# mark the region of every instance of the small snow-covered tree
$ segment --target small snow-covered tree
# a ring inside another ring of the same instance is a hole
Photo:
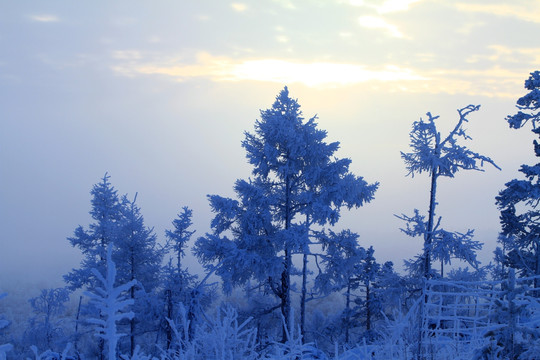
[[[64,334],[59,317],[66,309],[65,304],[69,299],[69,293],[67,289],[63,288],[56,288],[54,289],[42,289],[40,295],[29,300],[35,316],[29,319],[29,326],[25,334],[27,342],[42,348],[53,350],[59,350],[58,346],[64,347],[66,343],[58,344],[63,341]]]
[[[326,132],[317,128],[316,116],[305,122],[298,102],[290,97],[286,86],[278,95],[271,109],[261,111],[261,120],[256,121],[254,133],[246,133],[242,146],[246,149],[248,162],[253,166],[253,179],[237,181],[234,188],[239,201],[215,195],[209,196],[212,211],[216,214],[211,224],[213,232],[198,239],[195,249],[196,254],[209,270],[214,270],[222,279],[227,291],[233,286],[241,285],[253,278],[267,286],[279,300],[282,314],[288,326],[291,306],[291,276],[293,269],[292,255],[309,253],[309,229],[312,224],[333,225],[338,221],[340,210],[343,206],[358,207],[371,200],[379,184],[370,184],[349,172],[350,159],[335,159],[334,154],[338,149],[340,143],[325,143]]]
[[[345,309],[342,315],[345,339],[343,339],[347,345],[350,340],[350,330],[352,326],[353,308],[353,291],[357,289],[360,285],[360,279],[363,270],[361,266],[367,255],[366,250],[358,245],[358,234],[354,233],[349,230],[345,230],[338,233],[329,230],[328,232],[324,231],[318,232],[316,236],[323,249],[320,262],[323,268],[316,277],[316,289],[320,292],[326,294],[331,292],[345,290]]]
[[[78,225],[73,236],[68,239],[72,246],[80,249],[83,255],[83,259],[79,269],[74,269],[68,274],[63,277],[71,290],[80,289],[86,287],[91,290],[97,284],[92,272],[94,268],[101,272],[105,272],[107,245],[115,243],[119,234],[119,230],[122,223],[122,207],[117,192],[109,181],[110,176],[106,173],[100,183],[94,185],[90,193],[92,196],[91,203],[92,207],[90,214],[94,222],[89,225],[87,230]]]
[[[516,283],[515,269],[510,269],[508,273],[508,278],[502,283],[501,292],[498,297],[494,302],[495,308],[490,314],[492,326],[484,335],[492,341],[482,348],[477,350],[475,359],[483,359],[488,358],[485,354],[497,353],[501,359],[509,359],[513,360],[524,359],[528,359],[533,360],[538,358],[538,354],[536,350],[540,340],[540,321],[534,318],[535,315],[538,319],[538,314],[532,314],[538,311],[540,304],[536,298],[527,294],[529,287]]]
[[[97,269],[91,269],[95,277],[102,285],[97,287],[91,292],[84,292],[100,312],[101,317],[88,319],[88,322],[95,325],[95,335],[106,341],[108,348],[107,354],[109,360],[116,359],[118,339],[126,335],[117,332],[117,322],[126,319],[131,319],[134,315],[132,311],[127,312],[126,308],[134,303],[133,299],[128,298],[127,294],[132,287],[136,285],[137,281],[135,279],[121,285],[115,287],[116,275],[116,266],[112,258],[113,244],[108,246],[106,258],[107,270],[105,278]]]
[[[380,303],[379,307],[382,316],[382,314],[388,318],[393,318],[395,313],[402,311],[404,304],[404,299],[406,295],[406,285],[405,281],[394,269],[393,262],[387,261],[381,265],[376,277],[373,287],[374,298]]]
[[[153,303],[154,291],[159,285],[159,279],[163,257],[163,250],[158,248],[156,236],[152,229],[145,226],[144,219],[136,202],[137,194],[131,202],[125,195],[121,200],[121,212],[122,216],[113,257],[115,261],[118,275],[117,283],[125,283],[136,280],[136,285],[130,288],[129,298],[134,300],[134,305],[132,309],[135,315],[129,322],[129,354],[133,356],[136,345],[136,335],[154,331],[157,327],[154,317],[150,315],[158,311],[151,308]]]
[[[488,163],[499,169],[497,165],[488,157],[479,154],[470,150],[466,147],[458,144],[458,139],[467,140],[472,139],[467,134],[464,126],[468,119],[468,115],[479,110],[480,106],[469,105],[458,110],[459,118],[455,128],[443,139],[437,129],[435,122],[439,117],[428,112],[426,121],[422,119],[413,123],[410,135],[411,152],[405,153],[401,151],[401,156],[405,162],[408,174],[412,176],[426,172],[431,177],[430,196],[428,214],[423,231],[424,243],[423,253],[420,258],[424,277],[430,276],[433,257],[434,246],[435,217],[437,181],[440,176],[453,178],[459,170],[473,170],[482,171],[483,164]],[[442,237],[441,240],[456,240],[456,237]],[[417,216],[409,218],[401,217],[408,222],[410,218],[415,222]],[[458,241],[459,246],[464,243]]]
[[[166,230],[167,242],[165,248],[171,256],[167,265],[162,269],[163,283],[163,291],[165,303],[165,318],[175,321],[180,317],[180,304],[187,306],[191,305],[191,293],[194,288],[194,282],[198,276],[191,275],[182,263],[188,243],[195,231],[191,230],[193,211],[187,207],[183,207],[182,210],[173,221],[173,230]],[[174,334],[169,321],[164,322],[167,342],[167,350],[171,346]],[[193,327],[193,308],[187,314],[190,326]]]
[[[356,303],[360,305],[360,310],[359,315],[366,321],[363,321],[366,331],[366,336],[369,340],[373,340],[373,322],[376,317],[378,317],[381,311],[381,305],[377,298],[373,288],[381,269],[380,265],[376,260],[374,256],[374,250],[371,245],[366,251],[366,255],[358,265],[359,275],[358,280],[363,291],[364,296],[357,299]]]
[[[500,251],[500,256],[504,258],[506,265],[518,270],[522,276],[540,275],[540,184],[540,163],[531,166],[527,165],[522,165],[519,171],[525,176],[522,180],[514,179],[505,184],[505,188],[496,196],[497,205],[501,212],[500,220],[502,227],[500,241],[504,247]],[[525,88],[531,91],[517,100],[518,114],[505,117],[511,128],[518,129],[524,126],[527,122],[531,123],[533,133],[540,136],[540,129],[538,125],[540,118],[540,72],[535,70],[525,82]],[[533,143],[535,156],[540,158],[540,143],[535,139]],[[540,288],[540,279],[535,279],[535,286]]]

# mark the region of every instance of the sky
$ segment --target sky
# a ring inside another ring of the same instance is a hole
[[[510,129],[503,118],[516,112],[515,101],[524,94],[523,81],[540,66],[540,0],[487,1],[477,0],[269,0],[247,1],[204,0],[160,1],[0,1],[0,278],[0,285],[22,281],[59,285],[62,276],[78,265],[82,255],[67,240],[77,226],[90,224],[90,190],[107,172],[118,193],[136,197],[148,226],[153,226],[160,241],[183,205],[194,209],[194,239],[209,231],[212,215],[206,197],[209,193],[232,197],[234,180],[251,176],[241,143],[245,131],[252,131],[260,110],[269,108],[284,85],[301,105],[306,118],[318,114],[318,127],[328,131],[328,140],[342,143],[337,156],[352,159],[350,170],[370,182],[381,182],[374,201],[356,210],[344,211],[338,228],[349,228],[359,234],[362,246],[374,246],[378,261],[394,261],[397,267],[421,251],[422,239],[407,238],[399,229],[404,225],[393,214],[412,214],[415,208],[426,213],[429,199],[429,177],[423,176],[408,177],[399,152],[408,150],[410,125],[428,112],[440,116],[436,124],[443,135],[457,123],[457,109],[479,103],[482,109],[470,115],[467,127],[472,140],[466,144],[473,150],[492,158],[503,170],[487,167],[485,172],[459,172],[454,179],[440,179],[437,212],[445,228],[463,232],[473,227],[477,240],[486,243],[479,256],[484,264],[490,261],[500,227],[494,198],[507,181],[519,176],[519,165],[534,162],[531,131]],[[192,259],[188,263],[194,273],[202,268]]]

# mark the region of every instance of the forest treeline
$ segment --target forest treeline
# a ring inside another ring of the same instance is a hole
[[[495,198],[500,211],[501,231],[492,263],[482,267],[475,254],[483,245],[474,239],[474,230],[460,232],[444,228],[442,219],[437,216],[437,189],[439,177],[453,178],[460,171],[499,167],[493,159],[469,149],[465,125],[480,106],[471,104],[458,110],[455,126],[445,135],[437,130],[438,117],[430,113],[412,124],[409,148],[400,153],[409,176],[425,173],[432,179],[426,193],[430,207],[395,216],[403,220],[402,232],[423,242],[422,252],[412,259],[405,259],[406,274],[397,273],[392,262],[378,263],[373,247],[361,247],[358,234],[349,229],[336,231],[341,210],[361,207],[375,199],[379,185],[349,171],[350,159],[336,157],[339,142],[326,142],[327,132],[318,128],[317,117],[304,118],[298,102],[285,86],[269,109],[262,110],[252,132],[246,132],[242,144],[252,171],[251,176],[233,183],[235,198],[211,195],[207,196],[214,216],[208,233],[193,240],[192,209],[182,207],[161,242],[144,220],[136,196],[120,195],[107,174],[91,188],[90,225],[77,227],[68,242],[82,253],[81,265],[64,276],[64,288],[42,289],[38,296],[29,300],[32,310],[23,332],[17,335],[7,314],[0,319],[0,358],[73,359],[185,359],[328,358],[360,344],[367,350],[386,343],[390,325],[405,320],[413,307],[421,305],[427,279],[480,282],[490,280],[506,281],[510,273],[529,280],[530,288],[540,288],[540,259],[540,164],[521,166],[522,179],[510,180]],[[512,331],[521,333],[510,341],[492,333],[483,334],[490,341],[476,349],[476,359],[529,359],[540,347],[540,307],[503,308],[498,311],[523,317],[538,316],[538,324],[520,331],[515,323]],[[529,92],[517,101],[518,112],[505,118],[513,130],[530,124],[535,135],[540,135],[540,72],[534,71],[524,85]],[[191,274],[183,262],[187,252],[192,252],[205,269],[205,274]],[[65,315],[70,296],[81,293],[76,310]],[[465,268],[444,269],[454,258],[464,262]],[[414,337],[409,340],[412,358],[424,356],[414,349]],[[540,157],[540,143],[534,139],[533,150]],[[494,319],[504,325],[513,316]],[[375,350],[363,357],[378,358]],[[219,284],[208,279],[219,278]]]

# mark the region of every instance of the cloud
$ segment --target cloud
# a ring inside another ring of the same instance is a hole
[[[246,5],[242,3],[231,3],[231,6],[233,10],[239,12],[243,12],[247,10],[247,5]]]
[[[437,69],[426,72],[423,74],[431,80],[423,84],[424,89],[416,89],[414,92],[424,91],[429,93],[464,94],[472,96],[481,96],[517,99],[521,95],[523,84],[523,80],[527,74],[519,70],[512,70],[495,65],[488,68],[463,70],[465,69]]]
[[[403,11],[407,11],[412,4],[419,2],[423,0],[383,0],[385,1],[377,0],[349,0],[349,4],[355,6],[366,7],[374,9],[381,14],[395,12]]]
[[[508,17],[514,17],[523,20],[533,22],[540,22],[540,2],[536,1],[528,1],[524,2],[516,1],[503,3],[473,3],[475,2],[459,3],[455,4],[457,9],[464,12],[475,12]]]
[[[173,58],[163,61],[163,57],[156,55],[155,60],[145,59],[137,51],[118,51],[112,53],[118,63],[113,69],[117,74],[130,77],[142,76],[161,76],[181,82],[193,79],[206,79],[218,82],[258,81],[285,84],[300,83],[313,88],[323,89],[347,86],[366,86],[370,89],[391,92],[443,94],[456,94],[514,99],[522,95],[523,80],[528,75],[527,71],[520,68],[510,69],[496,65],[486,66],[476,69],[467,69],[453,68],[447,69],[437,68],[429,70],[418,68],[409,68],[389,64],[373,67],[351,63],[314,62],[296,61],[274,58],[235,59],[227,56],[215,56],[205,52],[198,52],[195,61],[188,62],[181,58]],[[431,53],[425,55],[431,58]]]
[[[142,58],[141,52],[136,50],[118,50],[112,52],[112,56],[114,59],[121,60],[138,60]]]
[[[371,16],[362,16],[358,19],[359,25],[366,28],[375,29],[382,29],[386,31],[390,36],[398,38],[404,38],[404,36],[395,25],[389,23],[385,20],[383,18]]]
[[[39,14],[37,15],[32,15],[28,16],[29,19],[34,22],[51,23],[55,22],[59,22],[61,20],[56,15],[46,14]]]
[[[531,69],[537,66],[540,62],[540,47],[524,47],[514,48],[499,44],[488,45],[487,48],[491,52],[488,54],[477,54],[469,56],[466,60],[469,63],[477,63],[481,61],[487,61],[499,64],[503,62],[514,66],[517,65],[521,66],[526,65],[530,67]]]
[[[286,9],[293,10],[297,9],[296,8],[293,1],[289,0],[273,0],[273,1],[281,6]]]
[[[363,65],[325,62],[314,62],[310,63],[276,59],[255,59],[238,61],[227,57],[218,57],[205,53],[198,53],[196,64],[136,64],[132,62],[116,66],[112,69],[117,73],[128,76],[135,76],[140,74],[169,76],[179,81],[184,81],[191,78],[208,78],[214,81],[256,81],[275,82],[283,84],[296,83],[302,83],[308,86],[320,88],[350,85],[367,82],[395,82],[421,80],[421,76],[408,69],[390,65],[379,68],[369,68]]]

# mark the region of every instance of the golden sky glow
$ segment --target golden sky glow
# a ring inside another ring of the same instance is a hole
[[[145,46],[114,50],[110,67],[115,73],[132,77],[158,75],[178,82],[204,78],[216,82],[227,81],[254,81],[291,84],[298,83],[319,89],[387,82],[389,91],[465,94],[495,97],[515,97],[519,88],[519,74],[526,74],[540,62],[540,45],[533,34],[538,31],[536,9],[540,9],[540,1],[494,1],[448,2],[436,0],[347,0],[304,2],[274,1],[264,6],[254,2],[232,2],[214,14],[211,10],[194,11],[192,18],[195,22],[189,26],[189,37],[200,31],[201,41],[161,50],[150,50]],[[164,45],[163,36],[153,35]]]

